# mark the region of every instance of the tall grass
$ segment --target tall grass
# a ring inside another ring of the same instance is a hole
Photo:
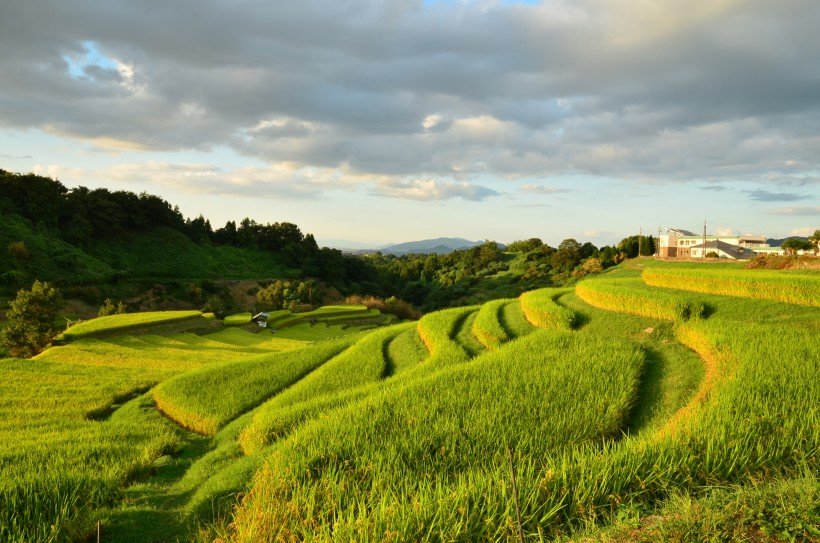
[[[575,315],[572,311],[557,304],[556,299],[568,290],[560,289],[545,288],[523,293],[519,298],[521,308],[527,320],[535,326],[542,328],[561,329],[571,329],[575,323]]]
[[[681,321],[693,318],[699,318],[706,315],[706,304],[701,300],[692,296],[683,296],[673,293],[661,288],[647,287],[639,279],[627,278],[620,279],[605,278],[591,279],[580,282],[575,289],[579,297],[592,306],[611,311],[623,311],[644,316],[674,321]]]
[[[210,367],[178,376],[164,382],[154,389],[153,396],[160,410],[179,425],[205,435],[213,435],[220,427],[240,414],[257,405],[296,382],[351,345],[350,339],[343,339],[293,351],[267,354]]]
[[[541,460],[583,443],[594,443],[619,435],[634,402],[643,361],[640,351],[618,340],[581,338],[569,333],[542,330],[476,359],[473,363],[454,366],[396,388],[388,389],[306,425],[276,447],[235,517],[232,541],[273,541],[282,536],[299,540],[461,540],[498,539],[509,532],[513,499],[510,495],[508,449],[512,449],[517,463]],[[504,482],[494,488],[495,501],[476,494],[470,504],[456,499],[460,481],[475,489],[490,473],[504,473]]]
[[[498,349],[504,343],[510,340],[511,338],[501,321],[501,313],[504,307],[514,300],[509,299],[498,299],[483,304],[479,310],[472,326],[472,332],[479,341],[488,348],[493,350]]]
[[[95,318],[72,326],[62,333],[62,337],[67,340],[73,340],[107,334],[119,333],[141,327],[182,321],[202,316],[201,311],[156,311],[113,315]]]
[[[820,275],[806,275],[775,271],[757,270],[658,268],[646,268],[641,275],[646,285],[703,293],[773,300],[788,303],[816,307],[820,307]]]
[[[239,440],[246,454],[252,454],[277,439],[287,428],[311,414],[345,403],[352,398],[346,392],[367,384],[375,382],[392,374],[392,361],[387,357],[389,343],[399,335],[414,327],[415,323],[407,323],[373,331],[360,340],[353,346],[281,394],[273,398],[258,410],[251,423],[242,433]],[[282,410],[288,410],[283,418]]]
[[[535,328],[531,322],[527,320],[522,308],[521,300],[514,300],[503,306],[500,313],[500,320],[503,327],[512,338],[521,337],[533,332]]]

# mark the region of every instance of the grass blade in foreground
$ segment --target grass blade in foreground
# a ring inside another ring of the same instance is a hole
[[[225,423],[291,385],[351,345],[349,338],[320,344],[299,350],[267,354],[203,369],[173,378],[156,387],[153,393],[158,408],[170,418],[182,426],[206,435],[213,435]]]
[[[299,540],[380,540],[399,533],[404,540],[477,540],[506,533],[510,500],[497,494],[507,492],[493,474],[508,474],[507,446],[515,448],[517,458],[539,462],[572,446],[618,436],[635,398],[643,362],[642,354],[631,345],[608,338],[582,338],[572,333],[542,330],[475,359],[472,363],[453,366],[395,389],[388,389],[308,424],[278,445],[235,517],[233,541],[275,541],[282,533]],[[454,496],[461,480],[472,488],[494,486],[492,499],[472,496],[472,506],[461,507],[468,497],[464,487]]]

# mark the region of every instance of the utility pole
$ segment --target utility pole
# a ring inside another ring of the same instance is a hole
[[[706,257],[706,220],[704,220],[703,235],[702,254],[702,258],[705,259]]]
[[[639,249],[638,253],[638,257],[640,257],[642,253],[642,227],[639,228],[638,248]]]

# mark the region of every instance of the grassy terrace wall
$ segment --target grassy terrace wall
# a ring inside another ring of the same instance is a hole
[[[816,276],[776,271],[760,270],[704,269],[653,268],[644,269],[642,276],[643,280],[647,285],[673,289],[712,294],[772,300],[793,304],[820,307],[820,293],[818,285],[820,275]]]
[[[584,443],[590,443],[618,435],[634,402],[643,362],[641,352],[627,343],[607,338],[581,338],[571,333],[541,330],[466,364],[452,366],[427,377],[412,380],[398,389],[379,393],[312,422],[274,448],[266,466],[257,474],[253,489],[236,513],[231,541],[274,541],[279,533],[297,540],[382,540],[398,533],[403,540],[502,540],[513,535],[509,521],[514,507],[509,497],[509,453],[527,466]]]
[[[74,325],[63,332],[62,339],[73,340],[90,337],[109,335],[116,333],[121,333],[143,327],[171,323],[193,319],[203,316],[200,311],[159,311],[155,312],[134,313],[113,315],[100,317]]]
[[[510,340],[511,338],[501,321],[501,313],[504,307],[509,303],[515,301],[510,299],[501,299],[488,302],[482,305],[477,314],[472,326],[472,332],[479,341],[485,346],[490,349],[498,349],[504,343]]]
[[[581,299],[592,306],[611,311],[631,313],[644,316],[674,321],[680,321],[706,316],[706,306],[704,302],[693,296],[680,295],[662,288],[647,287],[639,278],[620,278],[614,279],[603,277],[580,282],[576,287],[576,292]]]
[[[528,321],[538,327],[552,329],[571,329],[575,323],[575,313],[569,309],[560,306],[555,300],[569,289],[561,289],[545,288],[523,293],[519,298],[523,312]]]
[[[388,347],[394,338],[412,328],[415,323],[406,323],[371,332],[351,347],[289,389],[274,397],[256,411],[252,421],[240,435],[239,441],[246,454],[253,454],[281,437],[297,424],[320,412],[343,405],[371,391],[367,386],[376,383],[392,374],[392,362],[388,356]]]
[[[348,338],[292,351],[262,355],[184,374],[164,382],[153,390],[153,396],[159,409],[179,425],[205,435],[213,435],[220,427],[240,414],[257,405],[299,380],[351,345]]]

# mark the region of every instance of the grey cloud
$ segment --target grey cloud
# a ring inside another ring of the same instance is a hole
[[[445,182],[429,179],[418,179],[403,181],[386,181],[379,183],[372,188],[371,195],[421,201],[438,201],[459,198],[470,201],[481,201],[494,196],[500,196],[499,192],[484,186],[463,182]]]
[[[787,202],[801,200],[809,197],[801,194],[781,192],[775,192],[759,189],[744,191],[752,200],[768,202],[779,201]]]
[[[457,3],[426,6],[424,0],[358,0],[286,2],[200,2],[52,1],[6,3],[0,24],[0,126],[41,129],[106,144],[169,150],[230,145],[241,153],[270,162],[345,169],[358,175],[388,175],[397,178],[451,178],[454,188],[476,173],[512,179],[578,173],[658,181],[695,181],[711,187],[736,178],[769,185],[809,183],[820,146],[820,33],[820,4],[812,0],[722,3],[699,0],[683,4],[669,0],[656,10],[636,10],[627,0],[592,0],[492,7]],[[66,55],[82,55],[87,41],[94,41],[102,54],[122,64],[117,70],[89,64],[80,79],[69,76]],[[439,123],[425,122],[433,115],[441,115]]]
[[[727,187],[719,185],[708,185],[701,187],[704,190],[715,192],[721,192],[727,190]]]
[[[820,206],[795,206],[793,207],[789,207],[777,208],[769,212],[772,214],[778,215],[799,216],[820,216]]]
[[[520,189],[523,192],[529,193],[531,194],[548,195],[560,194],[572,192],[572,189],[545,186],[541,185],[527,184],[521,186]]]

